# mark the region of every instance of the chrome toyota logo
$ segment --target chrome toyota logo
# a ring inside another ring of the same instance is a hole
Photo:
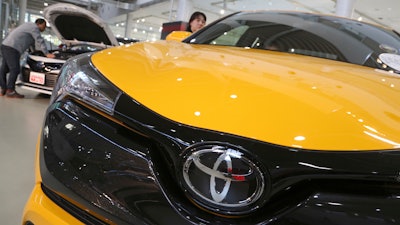
[[[184,182],[184,187],[194,200],[202,206],[212,210],[217,210],[221,213],[236,214],[246,213],[252,210],[252,209],[263,194],[265,187],[265,178],[258,165],[246,156],[243,151],[229,146],[205,144],[194,147],[191,149],[184,159],[182,174]]]

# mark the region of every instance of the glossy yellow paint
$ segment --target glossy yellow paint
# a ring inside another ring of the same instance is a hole
[[[280,145],[319,150],[372,150],[400,148],[400,80],[398,76],[371,68],[317,58],[270,51],[218,46],[192,45],[171,41],[160,41],[155,43],[137,43],[133,45],[112,48],[96,53],[92,59],[94,64],[110,81],[137,101],[156,112],[172,120],[189,125],[238,135]]]
[[[185,31],[175,31],[171,32],[171,33],[167,35],[166,40],[171,41],[181,41],[183,40],[192,34],[191,32]]]
[[[29,221],[36,225],[36,224],[45,225],[55,225],[53,224],[62,225],[78,225],[83,223],[78,220],[65,211],[48,198],[41,190],[40,183],[36,183],[34,188],[28,201],[25,207],[21,224],[25,224],[25,222]]]

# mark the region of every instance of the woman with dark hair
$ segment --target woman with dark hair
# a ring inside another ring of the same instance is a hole
[[[205,26],[206,22],[206,16],[204,13],[197,11],[193,13],[190,18],[189,21],[186,32],[187,31],[191,32],[193,33],[199,30]]]

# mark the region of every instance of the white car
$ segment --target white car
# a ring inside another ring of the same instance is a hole
[[[28,54],[22,65],[21,74],[21,81],[17,84],[23,88],[51,95],[54,86],[58,78],[59,71],[66,60],[73,56],[83,53],[97,51],[113,46],[119,45],[119,43],[109,27],[102,19],[95,14],[87,10],[71,4],[62,3],[58,3],[45,8],[44,11],[44,16],[51,26],[52,30],[62,43],[56,50],[50,51],[57,56],[54,59],[45,57],[43,53],[34,51]]]

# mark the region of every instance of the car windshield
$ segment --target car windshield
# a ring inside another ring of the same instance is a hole
[[[399,73],[400,69],[399,55],[400,43],[400,37],[398,33],[392,30],[366,23],[339,17],[296,12],[264,11],[266,12],[239,12],[217,21],[183,41],[188,43],[218,45],[271,50],[317,57],[346,62],[387,70],[394,72]]]

